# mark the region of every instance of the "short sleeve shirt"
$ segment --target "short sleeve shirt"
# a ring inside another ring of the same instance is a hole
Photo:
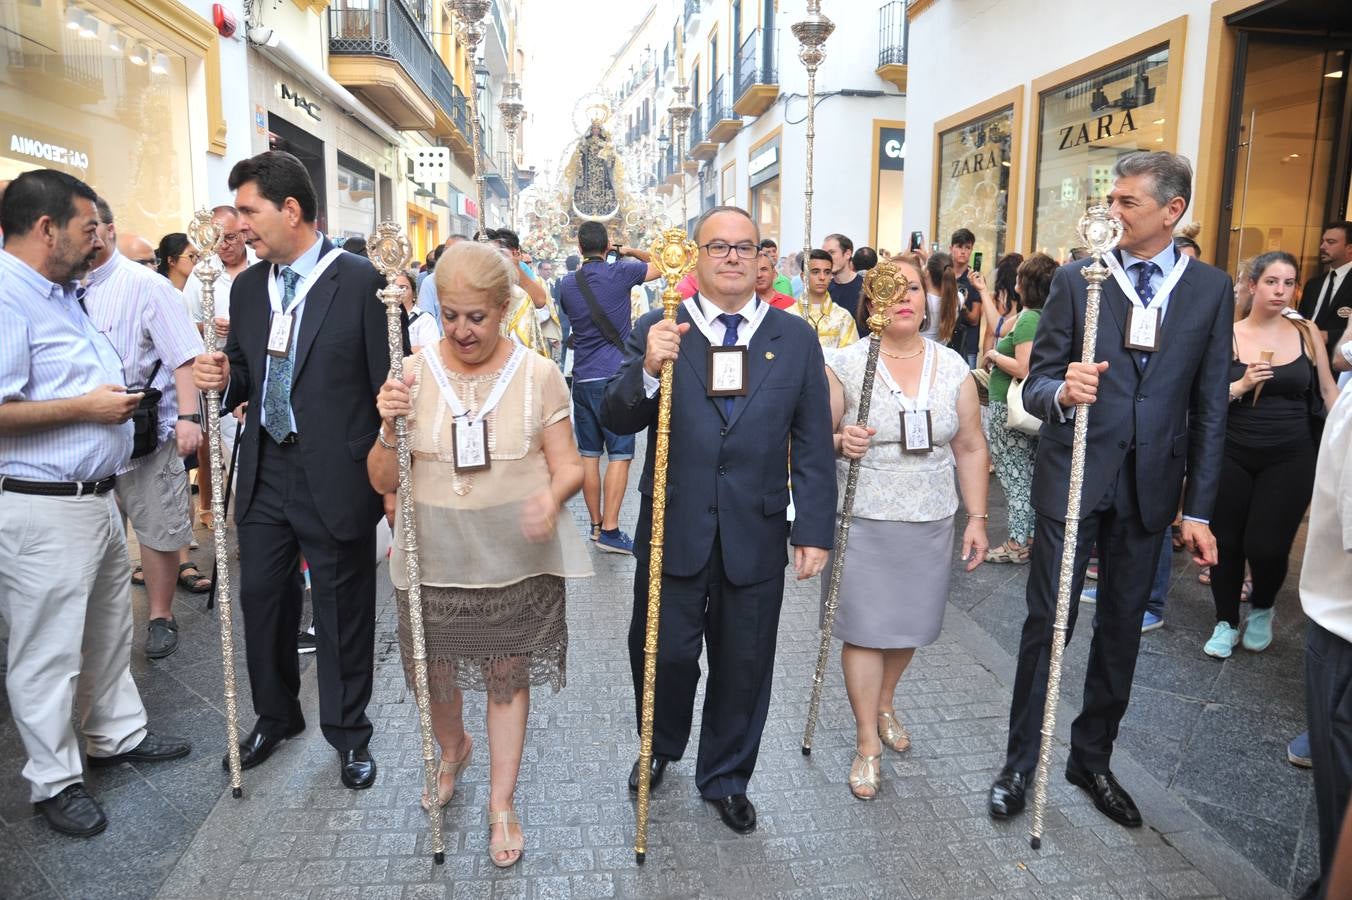
[[[577,283],[579,272],[585,277],[601,311],[615,327],[621,341],[627,339],[631,329],[631,288],[646,281],[648,264],[636,259],[621,259],[612,264],[597,262],[584,263],[577,272],[569,273],[559,281],[559,305],[570,321],[574,342],[574,358],[573,377],[575,381],[607,379],[618,373],[622,360],[622,352],[604,336],[591,317],[590,308]]]

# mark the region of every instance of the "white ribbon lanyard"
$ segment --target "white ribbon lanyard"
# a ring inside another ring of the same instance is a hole
[[[516,344],[500,375],[482,406],[475,414],[471,415],[452,387],[435,347],[423,351],[426,364],[438,386],[443,399],[452,412],[453,420],[452,436],[455,469],[459,472],[487,469],[490,464],[487,445],[486,418],[498,405],[527,352],[522,345]]]
[[[710,321],[706,317],[696,298],[692,297],[683,302],[694,324],[707,339],[710,347],[707,381],[707,395],[711,397],[727,397],[744,396],[747,390],[748,374],[748,346],[756,331],[769,313],[770,305],[756,299],[754,312],[746,318],[747,327],[738,329],[736,343],[727,346],[715,337]]]
[[[1176,262],[1159,289],[1153,296],[1149,307],[1144,303],[1120,262],[1114,253],[1106,254],[1105,260],[1120,288],[1130,303],[1125,342],[1126,348],[1146,352],[1157,352],[1160,348],[1160,324],[1162,312],[1166,309],[1170,294],[1181,278],[1189,258],[1185,255],[1176,252]]]
[[[924,357],[916,399],[911,401],[896,382],[885,364],[879,364],[877,372],[900,408],[902,448],[905,453],[927,453],[933,451],[932,434],[932,421],[929,408],[929,395],[937,355],[932,341],[924,338]]]
[[[292,343],[295,319],[310,289],[322,274],[344,251],[340,248],[335,247],[322,257],[308,275],[304,276],[297,285],[293,303],[285,312],[282,306],[283,298],[277,277],[281,269],[269,273],[268,286],[269,300],[272,312],[267,345],[268,355],[283,358],[289,355]]]

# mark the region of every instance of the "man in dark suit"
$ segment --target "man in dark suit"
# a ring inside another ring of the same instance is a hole
[[[696,786],[731,829],[744,833],[755,829],[755,808],[746,796],[768,710],[788,542],[795,546],[794,565],[799,580],[820,573],[833,540],[836,491],[831,422],[822,351],[806,322],[757,300],[754,289],[759,232],[747,212],[735,207],[717,207],[703,214],[696,227],[698,293],[682,305],[676,322],[663,321],[660,310],[642,316],[627,339],[621,372],[607,385],[602,415],[606,428],[623,435],[649,430],[650,447],[654,445],[662,362],[674,359],[671,429],[651,786],[657,787],[669,762],[683,756],[691,727],[702,643],[707,646],[709,669],[696,770]],[[637,564],[629,645],[637,709],[641,709],[652,511],[654,453],[649,452],[638,489],[642,497],[634,547]],[[787,519],[790,438],[797,517],[790,532]],[[709,396],[714,382],[744,388],[740,396]],[[630,775],[630,790],[638,790],[638,763]]]
[[[1320,260],[1325,270],[1324,274],[1310,279],[1305,285],[1299,309],[1302,317],[1315,323],[1325,340],[1330,360],[1335,359],[1340,338],[1348,327],[1352,311],[1352,238],[1352,221],[1329,222],[1323,233],[1319,249]]]
[[[1232,285],[1225,273],[1175,252],[1171,233],[1190,201],[1192,171],[1187,159],[1165,152],[1138,152],[1119,158],[1109,204],[1123,226],[1123,237],[1109,264],[1115,271],[1103,285],[1094,364],[1080,363],[1087,294],[1083,260],[1061,268],[1054,277],[1037,332],[1023,397],[1026,407],[1042,419],[1031,497],[1037,516],[1025,620],[1012,699],[1006,764],[990,790],[989,811],[994,818],[1009,818],[1024,809],[1025,788],[1038,759],[1071,466],[1074,410],[1078,403],[1091,404],[1070,619],[1072,628],[1091,544],[1097,541],[1099,560],[1098,604],[1080,715],[1074,720],[1066,780],[1087,790],[1102,813],[1126,827],[1142,824],[1135,804],[1110,772],[1110,757],[1121,718],[1127,709],[1146,605],[1164,536],[1177,510],[1186,466],[1182,534],[1198,565],[1215,564],[1216,546],[1208,523],[1217,489],[1224,440],[1233,311]]]
[[[245,769],[259,764],[305,727],[299,700],[297,635],[304,593],[298,564],[303,553],[311,574],[322,734],[339,753],[341,782],[351,789],[367,788],[375,781],[376,767],[367,746],[373,727],[364,712],[372,690],[375,592],[375,525],[382,512],[381,497],[370,488],[365,461],[380,425],[374,398],[389,369],[385,312],[375,293],[383,282],[369,260],[342,251],[315,230],[317,196],[303,165],[289,153],[267,152],[238,163],[229,175],[244,238],[261,260],[234,280],[230,298],[231,328],[224,352],[200,356],[193,367],[198,389],[221,389],[226,409],[249,402],[239,450],[236,518],[241,561],[240,601],[244,620],[248,668],[257,723],[240,748]]]

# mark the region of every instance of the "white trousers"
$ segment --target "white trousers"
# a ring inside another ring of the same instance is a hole
[[[21,774],[30,782],[33,802],[45,800],[84,778],[82,761],[71,713],[78,701],[81,727],[90,755],[110,756],[135,748],[145,736],[147,715],[129,669],[132,623],[126,540],[112,491],[102,496],[48,497],[2,492],[0,496],[0,614],[9,626],[7,694],[28,759]]]

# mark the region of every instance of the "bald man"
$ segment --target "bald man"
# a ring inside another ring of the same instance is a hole
[[[156,268],[155,248],[144,238],[132,232],[122,233],[118,232],[117,237],[117,248],[119,253],[127,258],[152,270]]]

